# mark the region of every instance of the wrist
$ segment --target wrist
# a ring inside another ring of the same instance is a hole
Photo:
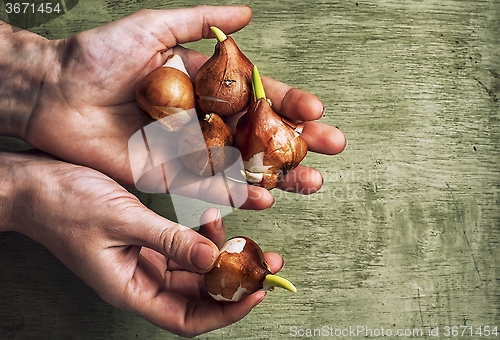
[[[13,173],[15,170],[11,165],[10,154],[2,152],[0,155],[0,232],[7,231],[11,231],[15,230],[12,219],[14,207],[14,203],[16,200],[17,191],[15,187]]]
[[[51,156],[43,153],[37,150],[31,150],[24,152],[0,152],[0,231],[15,231],[30,237],[42,223],[42,218],[37,211],[37,207],[39,204],[39,199],[44,187],[51,187],[52,183],[50,181],[51,177],[49,173],[45,171],[44,165],[53,160]]]
[[[0,134],[25,139],[25,131],[30,115],[36,107],[45,82],[47,81],[56,60],[56,51],[55,43],[29,31],[18,29],[0,21],[0,67],[1,71],[0,76]]]

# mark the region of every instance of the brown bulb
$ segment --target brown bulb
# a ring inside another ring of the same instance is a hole
[[[242,111],[249,105],[251,93],[251,76],[253,64],[250,61],[239,49],[234,41],[231,37],[227,37],[217,28],[211,27],[219,41],[216,46],[214,54],[200,68],[195,77],[195,92],[198,105],[201,110],[206,113],[216,113],[222,116],[229,115],[233,115]]]
[[[180,158],[184,165],[197,175],[204,176],[213,176],[227,169],[235,160],[235,150],[233,147],[233,135],[228,125],[224,123],[220,117],[216,114],[210,113],[191,123],[184,127],[178,142],[178,146]]]
[[[284,175],[293,170],[300,163],[307,153],[307,145],[305,141],[300,135],[302,125],[297,126],[285,120],[274,112],[268,100],[262,98],[250,106],[250,110],[238,121],[235,138],[235,147],[240,151],[245,169],[245,175],[249,183],[258,185],[268,189],[274,188]]]
[[[252,240],[243,236],[239,236],[227,240],[220,250],[219,256],[215,262],[214,266],[204,277],[205,286],[210,295],[215,299],[219,301],[234,302],[238,301],[259,290],[273,290],[275,285],[296,292],[295,287],[288,281],[271,273],[269,266],[265,260],[264,255],[260,247]]]
[[[194,90],[191,79],[185,70],[182,60],[179,55],[173,55],[167,61],[165,65],[152,71],[142,79],[138,85],[136,92],[136,100],[143,114],[148,120],[153,121],[159,120],[163,128],[169,131],[177,131],[184,125],[196,116]]]
[[[304,124],[295,125],[276,114],[271,107],[271,102],[266,99],[262,82],[256,67],[254,67],[252,73],[252,84],[254,95],[248,112],[238,121],[235,138],[235,147],[240,151],[244,165],[247,182],[269,189],[274,188],[284,175],[293,170],[307,154],[307,145],[305,141],[300,135]]]

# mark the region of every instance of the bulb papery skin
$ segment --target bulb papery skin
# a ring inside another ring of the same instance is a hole
[[[179,156],[184,165],[194,173],[201,176],[213,176],[227,169],[230,165],[234,163],[236,155],[233,147],[233,135],[231,129],[222,120],[217,114],[212,113],[206,115],[198,120],[193,121],[183,128],[182,133],[178,141],[178,148]]]
[[[222,116],[237,114],[242,111],[248,106],[250,99],[252,86],[251,83],[251,76],[253,65],[249,59],[242,53],[232,38],[229,35],[225,40],[217,43],[214,54],[199,69],[195,77],[195,88],[196,100],[200,109],[206,113],[215,113]]]
[[[277,186],[282,177],[295,168],[307,154],[307,145],[305,141],[300,135],[301,127],[287,121],[275,113],[266,98],[261,98],[255,102],[252,100],[249,111],[240,119],[237,125],[235,137],[235,147],[240,151],[245,169],[245,173],[248,183],[261,186],[267,189],[271,189]]]
[[[267,264],[264,259],[263,253],[259,246],[252,240],[246,237],[241,236],[228,240],[223,246],[212,270],[205,274],[204,280],[207,290],[212,297],[218,301],[233,302],[240,301],[256,291],[264,289],[264,280],[266,276],[271,273]],[[235,244],[244,242],[242,251],[227,251],[241,248]],[[226,245],[232,242],[231,246]],[[272,289],[275,287],[266,287]]]
[[[171,67],[180,71],[187,75],[189,77],[190,77],[185,67],[185,65],[181,57],[177,54],[174,54],[170,56],[162,67]]]
[[[151,122],[159,120],[162,127],[169,131],[176,131],[181,130],[182,126],[196,117],[194,88],[190,77],[185,71],[182,60],[179,56],[175,55],[167,61],[165,65],[154,70],[147,75],[140,81],[136,90],[136,99],[139,107],[144,116]],[[175,67],[168,66],[169,63],[175,65]],[[170,116],[173,117],[169,119],[164,119]]]

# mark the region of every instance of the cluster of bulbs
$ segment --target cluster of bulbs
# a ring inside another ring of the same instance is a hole
[[[167,131],[181,131],[178,144],[180,158],[186,167],[200,176],[213,176],[225,170],[233,161],[229,146],[238,149],[242,157],[245,177],[248,183],[270,189],[275,188],[283,176],[297,167],[307,153],[307,145],[301,135],[303,124],[296,125],[284,119],[273,111],[271,102],[266,96],[258,70],[240,50],[232,38],[215,27],[210,27],[217,40],[214,54],[198,70],[193,83],[179,55],[174,55],[161,67],[151,72],[139,83],[136,93],[137,102],[145,117],[152,121],[159,121]],[[258,290],[264,289],[269,290],[276,286],[296,291],[295,287],[287,280],[271,274],[260,247],[253,241],[245,237],[237,237],[227,241],[221,250],[213,269],[205,275],[205,285],[211,296],[220,301],[238,301]],[[239,120],[234,131],[221,118],[240,114],[247,110]],[[200,127],[203,139],[199,137]]]

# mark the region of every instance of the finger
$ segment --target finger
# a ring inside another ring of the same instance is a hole
[[[187,271],[169,271],[165,273],[165,283],[164,290],[180,295],[190,301],[200,301],[203,299],[207,299],[211,298],[208,294],[205,289],[204,282],[204,275],[199,274]]]
[[[345,136],[338,128],[319,122],[305,122],[303,131],[301,135],[306,142],[310,151],[311,151],[328,155],[335,155],[345,150],[347,144],[347,140]]]
[[[280,255],[274,252],[264,252],[264,256],[265,260],[269,265],[270,266],[270,270],[273,274],[276,273],[282,269],[284,265],[284,261]]]
[[[140,253],[143,257],[149,261],[162,275],[166,272],[167,268],[167,262],[165,256],[158,252],[152,249],[144,247],[142,247]]]
[[[158,262],[155,258],[150,256],[151,252],[144,252],[144,247],[138,259],[137,267],[134,273],[134,278],[130,281],[140,286],[140,291],[141,295],[145,300],[149,300],[147,294],[156,295],[159,290],[163,290],[178,294],[189,300],[200,300],[201,296],[206,297],[204,288],[203,275],[187,271],[162,271],[157,267]],[[153,253],[154,251],[149,249]]]
[[[133,209],[127,209],[122,216],[126,222],[122,224],[119,232],[123,234],[122,236],[128,244],[148,247],[157,251],[174,261],[187,270],[198,272],[205,272],[211,268],[218,254],[218,248],[213,242],[189,228],[168,220],[156,214],[145,207],[141,205]]]
[[[209,239],[217,245],[220,249],[224,243],[226,239],[226,234],[221,216],[220,210],[216,208],[210,208],[204,212],[200,218],[200,226],[199,233]]]
[[[150,10],[140,11],[132,15],[133,20],[141,21],[143,26],[153,34],[167,47],[173,47],[179,44],[195,41],[205,38],[214,38],[209,26],[215,26],[221,29],[225,33],[229,34],[238,30],[247,25],[251,18],[251,9],[247,6],[197,6],[197,7],[169,10]]]
[[[292,120],[307,121],[317,120],[317,119],[321,118],[324,112],[324,105],[318,97],[306,91],[292,87],[283,83],[267,77],[262,77],[262,81],[266,92],[266,97],[270,99],[272,103],[273,110],[277,113]]]
[[[263,291],[259,291],[252,294],[246,298],[236,303],[222,303],[218,302],[214,304],[213,302],[208,302],[199,306],[201,308],[196,308],[195,312],[190,315],[187,320],[187,325],[191,325],[191,326],[195,333],[204,332],[214,329],[224,327],[240,320],[245,316],[264,299],[267,293]],[[200,321],[205,319],[204,324]],[[206,318],[208,314],[210,318]]]
[[[317,191],[322,187],[323,183],[323,179],[321,174],[318,170],[303,165],[299,165],[293,170],[282,178],[278,183],[277,187],[282,190],[288,192],[297,193],[307,195],[311,194]]]
[[[227,173],[202,178],[199,176],[189,171],[183,171],[178,174],[172,186],[169,183],[169,191],[185,196],[199,199],[207,202],[229,206],[240,209],[244,209],[259,210],[269,208],[274,202],[274,198],[270,192],[264,188],[253,186],[238,182],[226,177]]]
[[[162,291],[151,299],[147,304],[143,304],[136,312],[140,315],[154,324],[184,337],[193,337],[200,334],[229,325],[241,319],[245,316],[257,305],[262,301],[266,294],[262,291],[254,293],[242,301],[235,303],[223,303],[212,300],[207,300],[194,303],[179,295],[166,291]]]
[[[249,210],[261,210],[270,207],[274,202],[274,197],[266,189],[241,183],[221,174],[205,177],[197,175],[187,169],[182,165],[182,169],[177,169],[169,164],[163,163],[142,174],[140,178],[136,180],[135,187],[142,191],[156,193],[168,193],[201,200],[210,203],[231,206],[235,208]]]

